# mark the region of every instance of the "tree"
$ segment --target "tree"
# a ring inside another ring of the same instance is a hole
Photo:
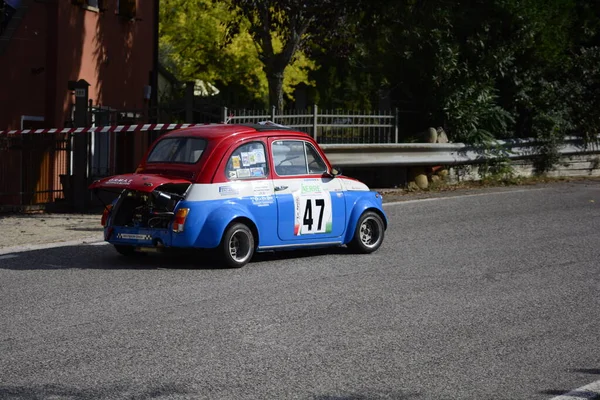
[[[238,34],[233,37],[227,37],[227,28],[231,26],[233,18],[229,12],[230,5],[220,1],[202,0],[161,0],[160,17],[160,45],[161,63],[177,76],[182,81],[202,80],[213,84],[219,89],[222,100],[230,107],[263,107],[268,98],[268,84],[257,49],[252,38],[248,32],[249,26],[247,21],[237,18]],[[301,82],[311,85],[307,72],[315,65],[301,53],[297,53],[296,57],[284,74],[283,89],[288,96],[292,96],[293,86]],[[280,46],[280,41],[274,37],[273,47]]]
[[[283,87],[284,70],[291,63],[301,50],[307,49],[309,43],[323,38],[326,34],[330,34],[343,24],[344,19],[358,2],[334,0],[227,0],[231,11],[238,16],[228,27],[228,37],[233,40],[239,33],[244,21],[249,21],[249,32],[257,46],[260,60],[267,78],[269,90],[269,104],[280,110],[284,108]],[[275,42],[278,38],[281,42],[279,49]]]

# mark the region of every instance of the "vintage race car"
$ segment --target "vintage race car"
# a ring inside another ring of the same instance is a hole
[[[216,124],[178,130],[161,136],[150,148],[135,173],[109,177],[94,182],[89,188],[95,191],[105,190],[118,192],[118,197],[106,207],[102,218],[105,240],[114,245],[118,252],[125,255],[171,248],[215,249],[227,267],[241,267],[250,261],[256,251],[346,245],[356,252],[371,253],[381,246],[387,226],[387,219],[382,207],[382,196],[359,181],[341,175],[330,164],[316,142],[308,134],[272,125],[237,125]]]

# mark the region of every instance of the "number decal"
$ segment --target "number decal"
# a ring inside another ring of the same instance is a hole
[[[311,199],[307,199],[306,202],[304,215],[303,220],[303,226],[307,227],[307,230],[310,231],[312,230],[313,221],[312,216],[312,212]]]
[[[325,206],[325,200],[323,199],[317,199],[315,202],[316,206],[319,207],[320,207],[319,218],[317,230],[321,230],[322,228],[323,215]]]
[[[332,229],[332,216],[331,199],[328,192],[316,195],[300,196],[296,199],[296,218],[295,235],[300,235],[320,233],[329,233]]]

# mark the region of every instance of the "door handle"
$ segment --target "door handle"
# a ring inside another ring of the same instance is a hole
[[[280,191],[285,190],[289,187],[287,186],[278,186],[274,187],[275,192],[276,191]]]

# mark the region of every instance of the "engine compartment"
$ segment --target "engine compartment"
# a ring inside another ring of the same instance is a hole
[[[112,225],[122,227],[152,228],[159,229],[167,229],[174,216],[174,211],[178,203],[183,199],[190,184],[165,184],[151,192],[144,192],[126,189],[120,195],[112,213]]]

